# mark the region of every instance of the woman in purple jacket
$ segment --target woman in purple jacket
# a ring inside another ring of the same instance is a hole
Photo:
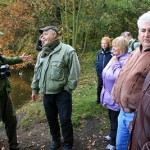
[[[117,126],[118,122],[117,119],[119,114],[120,108],[120,106],[112,99],[111,92],[116,79],[118,76],[127,59],[130,54],[126,52],[128,52],[128,44],[127,40],[123,37],[116,37],[112,42],[112,48],[113,56],[111,60],[109,62],[104,69],[102,73],[103,84],[103,88],[101,94],[101,101],[102,105],[108,108],[108,112],[110,123],[110,134],[107,136],[104,137],[110,140],[110,144],[107,145],[106,149],[109,150],[115,150],[116,142]],[[111,138],[108,138],[109,137]]]

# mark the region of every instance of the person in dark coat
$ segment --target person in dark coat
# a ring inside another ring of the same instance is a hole
[[[16,64],[21,63],[24,61],[28,61],[32,60],[32,57],[29,55],[27,56],[26,57],[24,53],[22,56],[14,57],[5,57],[0,54],[0,121],[4,122],[6,134],[8,138],[9,150],[18,150],[23,148],[21,147],[17,141],[17,119],[11,96],[10,94],[11,92],[11,86],[10,79],[9,79],[11,74],[10,72],[9,65],[13,65]],[[0,32],[0,36],[4,34],[5,33]],[[1,146],[0,148],[1,150]]]
[[[97,104],[100,103],[100,96],[103,85],[102,76],[102,72],[104,68],[112,57],[110,45],[111,41],[110,43],[110,38],[108,37],[103,37],[101,40],[101,48],[99,52],[98,53],[95,64],[95,67],[98,79],[97,92],[97,97],[96,102]]]
[[[131,135],[130,142],[128,150],[150,150],[150,117],[150,70],[146,78],[143,86],[141,99],[139,103],[139,106],[136,112],[133,123],[132,124],[132,130]]]
[[[38,51],[42,51],[42,33],[38,38],[36,42],[35,49]]]

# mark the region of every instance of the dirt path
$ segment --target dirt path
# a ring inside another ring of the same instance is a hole
[[[75,128],[74,133],[74,143],[73,150],[104,150],[106,146],[108,143],[103,139],[103,135],[107,134],[106,133],[107,127],[106,129],[102,129],[102,123],[100,120],[96,119],[89,119],[91,120],[86,120],[82,121],[82,127],[79,128],[81,129],[76,130]],[[26,129],[18,128],[17,132],[18,134],[18,140],[22,145],[24,150],[48,150],[50,146],[51,142],[49,131],[49,129],[47,123],[40,123],[42,124],[37,124],[31,129]],[[8,147],[6,135],[4,129],[0,131],[0,144],[4,147],[1,149],[5,150],[8,150]],[[63,148],[60,148],[60,150],[63,150]]]

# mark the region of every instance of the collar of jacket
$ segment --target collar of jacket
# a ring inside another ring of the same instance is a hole
[[[142,44],[140,44],[140,49],[141,53],[143,51],[143,52],[150,51],[150,48],[143,50],[143,48]]]
[[[131,43],[135,40],[133,38],[129,40],[129,45],[131,45]]]
[[[105,51],[103,48],[101,49],[103,54],[110,53],[110,48],[108,47]]]
[[[118,57],[118,59],[122,57],[123,56],[128,54],[129,55],[128,51],[127,53],[121,54],[120,54],[116,57]]]

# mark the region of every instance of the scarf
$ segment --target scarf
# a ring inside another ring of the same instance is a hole
[[[48,56],[60,43],[60,41],[61,40],[57,39],[48,44],[43,47],[42,48],[41,58]]]

